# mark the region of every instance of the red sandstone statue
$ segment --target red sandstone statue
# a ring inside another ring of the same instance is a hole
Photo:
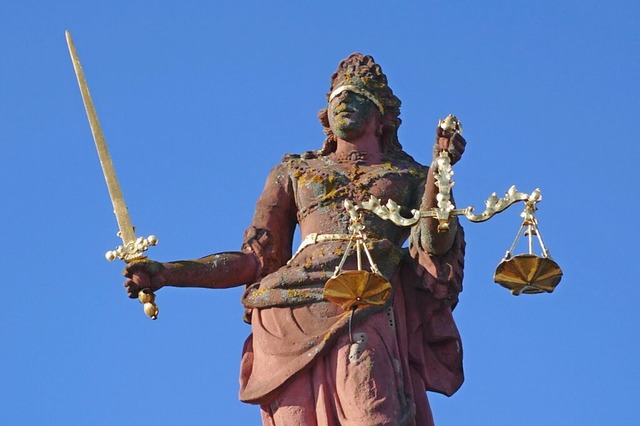
[[[286,156],[270,173],[240,251],[215,254],[196,260],[163,263],[148,261],[128,265],[125,286],[133,298],[141,288],[159,289],[164,286],[220,288],[248,285],[241,299],[253,331],[244,345],[240,376],[240,400],[260,405],[264,425],[433,425],[433,420],[426,394],[427,390],[452,395],[463,382],[461,339],[451,314],[462,288],[464,249],[463,229],[452,216],[448,232],[438,232],[436,219],[424,218],[411,228],[400,227],[373,214],[363,216],[367,234],[367,244],[381,274],[392,284],[391,296],[384,305],[359,308],[350,315],[323,297],[323,288],[341,260],[349,233],[349,216],[343,207],[343,201],[363,202],[373,195],[385,203],[389,198],[408,209],[429,209],[437,204],[433,173],[404,152],[397,138],[400,101],[392,92],[379,65],[369,55],[353,54],[341,62],[332,78],[327,107],[318,114],[327,137],[321,150]],[[437,128],[435,151],[448,150],[453,164],[460,159],[466,143],[460,135]],[[296,224],[300,227],[303,243],[292,257],[292,241]],[[352,255],[343,268],[355,269]],[[402,248],[408,238],[410,247]]]

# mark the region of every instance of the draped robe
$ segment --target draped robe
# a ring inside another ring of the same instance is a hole
[[[392,293],[385,306],[357,308],[352,318],[351,333],[348,326],[350,313],[322,298],[323,286],[332,275],[346,248],[346,241],[328,240],[306,246],[292,258],[292,239],[298,224],[303,238],[309,234],[349,234],[349,216],[342,203],[346,199],[359,203],[374,195],[384,204],[391,199],[405,208],[404,214],[424,206],[423,198],[428,169],[400,150],[386,157],[383,164],[363,165],[355,158],[340,161],[328,156],[287,156],[271,172],[257,204],[253,221],[245,233],[243,251],[255,254],[261,263],[258,281],[247,287],[242,299],[253,330],[244,346],[240,374],[240,400],[250,403],[261,404],[264,425],[297,424],[322,425],[433,424],[425,391],[432,391],[452,395],[463,382],[461,341],[451,314],[462,288],[464,253],[464,237],[461,225],[451,227],[456,234],[453,245],[447,253],[435,257],[426,250],[429,236],[422,221],[412,227],[400,227],[369,212],[364,215],[365,230],[371,254],[381,273],[392,285]],[[343,269],[356,269],[355,256],[350,256]],[[409,238],[409,248],[402,247]]]

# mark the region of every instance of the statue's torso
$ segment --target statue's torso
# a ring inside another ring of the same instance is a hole
[[[404,213],[409,215],[411,210],[419,207],[426,176],[427,168],[414,161],[393,161],[372,165],[360,165],[352,163],[338,162],[327,156],[313,159],[298,159],[290,160],[290,171],[301,232],[303,238],[309,233],[349,233],[349,216],[343,205],[344,200],[349,200],[355,203],[366,201],[372,196],[377,197],[384,205],[390,198],[405,209]],[[365,213],[364,219],[368,237],[391,240],[395,245],[401,245],[407,238],[410,229],[398,227],[389,221],[385,221],[370,213]]]

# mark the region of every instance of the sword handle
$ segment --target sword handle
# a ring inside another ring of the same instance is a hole
[[[138,295],[138,299],[143,305],[143,309],[145,314],[153,320],[156,320],[159,313],[159,309],[155,302],[155,294],[148,287],[139,291]]]
[[[151,284],[145,278],[142,282],[135,282],[138,288],[142,287],[138,293],[138,299],[141,304],[143,304],[143,310],[145,314],[153,320],[157,319],[159,313],[159,309],[155,302],[155,295],[149,287],[143,287]],[[133,262],[146,260],[147,258],[139,252],[134,253],[136,258],[127,262],[128,264]],[[126,257],[124,260],[127,261]]]

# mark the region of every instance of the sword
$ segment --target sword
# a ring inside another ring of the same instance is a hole
[[[126,264],[147,259],[143,254],[149,247],[157,244],[157,239],[153,234],[146,238],[136,236],[116,174],[87,84],[82,67],[69,31],[65,31],[66,39],[74,69],[76,75],[89,123],[113,207],[119,230],[117,234],[124,244],[105,254],[107,260],[122,259]],[[147,288],[139,291],[138,299],[144,306],[144,313],[155,321],[159,311],[155,301],[155,296],[151,290]]]

